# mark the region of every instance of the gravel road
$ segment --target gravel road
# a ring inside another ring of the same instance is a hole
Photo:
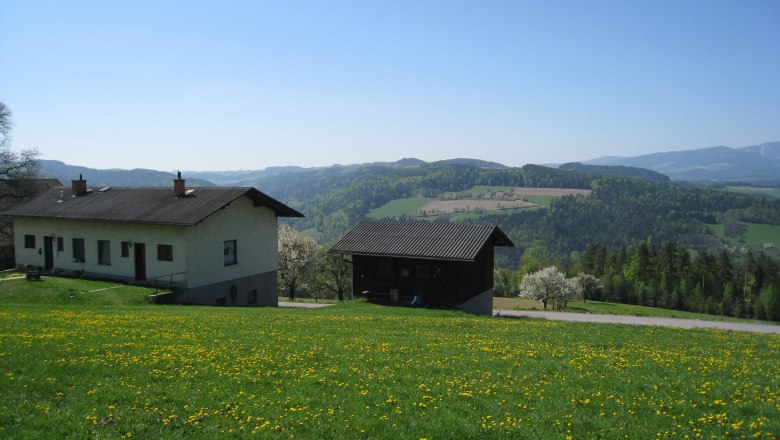
[[[614,315],[560,312],[529,311],[494,309],[494,316],[537,318],[560,321],[606,323],[688,328],[706,328],[776,334],[780,334],[780,325],[755,323],[742,323],[719,321],[707,321],[703,320],[657,317],[646,317],[623,315]]]
[[[295,308],[316,308],[327,307],[333,304],[327,303],[316,303],[294,302],[290,302],[278,301],[278,307]]]

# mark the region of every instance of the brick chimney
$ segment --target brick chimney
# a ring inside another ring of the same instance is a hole
[[[185,184],[186,180],[181,178],[181,173],[180,170],[177,174],[177,179],[174,179],[174,193],[175,197],[183,197],[186,195],[186,191]]]
[[[72,191],[73,195],[78,196],[82,196],[87,194],[87,188],[86,179],[85,181],[80,173],[78,180],[72,180]]]

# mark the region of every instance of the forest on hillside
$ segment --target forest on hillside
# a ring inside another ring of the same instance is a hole
[[[738,317],[780,321],[780,260],[773,259],[762,253],[755,255],[747,250],[741,263],[732,258],[725,252],[715,255],[705,252],[698,253],[695,257],[686,249],[671,243],[661,246],[652,246],[644,243],[628,248],[613,249],[603,243],[598,243],[587,247],[577,269],[598,277],[602,286],[589,299],[599,300]]]
[[[467,221],[497,224],[515,242],[515,248],[497,248],[496,265],[501,274],[510,280],[508,293],[514,292],[521,275],[555,264],[573,276],[580,272],[589,273],[600,278],[601,287],[592,299],[750,318],[780,320],[780,260],[775,249],[726,248],[713,230],[717,225],[728,235],[737,236],[743,222],[780,226],[780,199],[710,189],[689,184],[637,178],[594,175],[530,165],[520,168],[488,169],[459,165],[434,167],[423,166],[402,168],[369,167],[327,176],[308,176],[312,184],[273,189],[278,197],[297,200],[307,217],[293,223],[298,229],[316,233],[324,245],[338,238],[375,208],[396,199],[418,196],[439,197],[445,193],[463,191],[478,185],[495,186],[592,189],[590,196],[570,195],[555,198],[546,208],[490,211],[468,216]],[[445,215],[432,219],[438,222],[460,221],[463,216]],[[416,217],[400,216],[401,220],[420,220]]]
[[[571,171],[531,165],[520,168],[489,169],[463,165],[425,166],[410,167],[362,167],[345,172],[297,173],[295,179],[276,179],[266,182],[265,191],[301,210],[307,217],[294,222],[295,228],[308,231],[325,243],[336,240],[374,209],[396,199],[419,196],[439,197],[448,192],[464,191],[477,185],[592,189],[590,196],[563,196],[552,201],[548,208],[490,211],[468,220],[498,224],[512,239],[517,247],[499,252],[498,266],[517,267],[522,256],[527,255],[568,264],[575,263],[589,244],[602,243],[614,248],[645,242],[652,245],[672,243],[691,249],[719,252],[724,247],[712,230],[715,224],[732,225],[744,222],[780,225],[780,199],[709,189],[682,183],[652,181],[635,178],[587,175]],[[433,221],[441,222],[458,221],[456,216],[438,216]]]

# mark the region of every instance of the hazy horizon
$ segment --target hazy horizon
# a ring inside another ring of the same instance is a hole
[[[508,166],[584,161],[604,156],[629,156],[721,146],[740,148],[780,139],[780,86],[775,72],[780,71],[780,2],[761,0],[735,3],[722,1],[648,2],[595,1],[379,2],[140,2],[124,3],[81,1],[70,2],[5,0],[0,9],[0,100],[13,111],[13,149],[37,147],[43,158],[95,168],[145,168],[161,170],[254,170],[277,166],[314,167],[416,158],[430,162],[461,157],[497,162]]]

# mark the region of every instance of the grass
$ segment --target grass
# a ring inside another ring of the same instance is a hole
[[[776,247],[780,247],[780,225],[774,225],[740,222],[746,227],[745,231],[741,236],[744,240],[744,244],[756,247],[761,247],[765,244],[771,244]],[[730,237],[725,237],[724,228],[722,224],[709,225],[718,238],[727,243],[732,244],[738,243],[735,239]]]
[[[141,305],[148,304],[147,296],[154,293],[154,289],[110,282],[58,277],[41,276],[41,280],[29,281],[23,278],[12,280],[0,281],[0,305],[15,304],[40,304],[49,305],[53,304],[70,305]]]
[[[576,301],[569,303],[564,312],[641,316],[650,317],[661,317],[715,321],[738,322],[756,322],[749,320],[732,317],[666,309],[635,305],[596,301]],[[543,310],[543,305],[541,301],[534,301],[516,297],[512,298],[494,298],[494,308],[512,310]]]
[[[762,195],[776,197],[780,198],[780,188],[769,188],[747,187],[728,187],[724,189],[727,191],[757,195]]]
[[[23,276],[24,276],[24,272],[19,271],[15,270],[3,270],[5,271],[0,271],[0,280],[2,280],[10,278],[17,278]]]
[[[513,186],[496,186],[476,185],[469,189],[457,192],[456,194],[463,196],[464,195],[471,195],[484,193],[489,192],[512,192],[517,188]]]
[[[559,196],[536,195],[526,195],[522,197],[529,202],[536,203],[542,205],[548,205],[555,199]]]
[[[403,215],[411,214],[415,212],[436,199],[433,198],[417,197],[413,198],[397,199],[389,202],[379,208],[373,209],[368,213],[367,217],[376,219],[383,218],[394,218]]]
[[[772,438],[780,431],[780,336],[705,330],[692,330],[487,318],[453,312],[381,307],[359,301],[316,310],[163,306],[133,307],[2,306],[0,319],[0,438],[234,438],[254,436],[265,438],[553,438],[757,437]]]
[[[747,230],[745,233],[746,242],[750,245],[762,246],[768,243],[772,244],[775,246],[780,246],[780,225],[757,224],[751,223],[745,223]]]

